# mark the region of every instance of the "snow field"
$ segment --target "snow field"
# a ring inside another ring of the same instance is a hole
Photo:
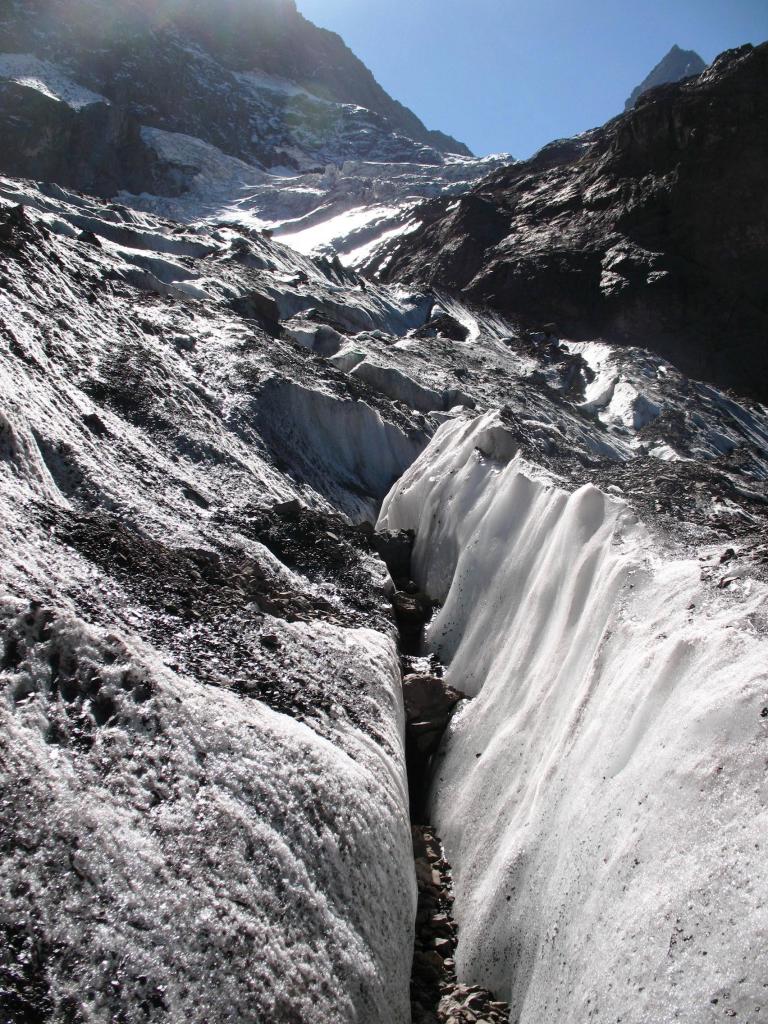
[[[306,255],[329,246],[333,248],[335,243],[364,228],[381,221],[387,221],[398,212],[395,207],[375,206],[357,208],[344,211],[303,229],[278,235],[280,242]]]
[[[768,909],[764,844],[768,819],[765,808],[766,677],[766,587],[744,579],[724,593],[701,579],[700,562],[658,555],[648,534],[621,503],[588,486],[569,494],[502,443],[503,424],[491,413],[471,423],[448,423],[383,503],[380,528],[417,530],[414,558],[418,581],[443,605],[428,628],[427,645],[448,662],[447,683],[477,697],[454,718],[437,771],[431,809],[455,872],[459,976],[487,987],[512,1004],[512,1018],[526,1024],[542,1020],[707,1023],[727,1017],[758,1022],[766,1011]]]
[[[110,103],[106,98],[78,84],[71,79],[57,66],[29,54],[7,53],[0,55],[0,79],[6,79],[28,88],[36,90],[51,99],[64,103],[75,110],[79,110],[96,103]]]

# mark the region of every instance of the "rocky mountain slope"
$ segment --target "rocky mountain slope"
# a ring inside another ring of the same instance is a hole
[[[466,199],[461,194],[490,164],[460,156],[424,156],[424,145],[386,128],[363,154],[320,168],[300,163],[315,145],[339,152],[332,115],[288,176],[197,137],[154,126],[71,63],[40,28],[42,41],[1,57],[7,131],[41,133],[47,180],[0,176],[0,1009],[3,1021],[304,1024],[438,1024],[605,1020],[759,1021],[765,1010],[765,743],[768,726],[768,408],[693,377],[656,352],[586,326],[574,335],[491,295],[487,305],[449,274],[483,257],[509,212],[501,197],[518,188],[513,212],[536,211],[517,241],[530,247],[529,284],[552,296],[551,248],[583,201],[570,176],[606,168],[580,218],[616,232],[610,174],[645,149],[668,108],[657,179],[672,189],[666,161],[704,130],[694,119],[727,103],[747,117],[764,50],[724,57],[704,79],[643,99],[635,112],[586,137],[550,146],[532,162],[495,172]],[[64,155],[90,138],[105,145],[81,173],[112,167],[91,196],[73,189]],[[212,27],[206,11],[188,5],[192,69]],[[636,249],[604,271],[634,286]],[[297,97],[298,84],[259,80],[262,93]],[[242,39],[205,57],[234,66]],[[756,305],[761,294],[746,269],[740,286]],[[137,95],[126,63],[123,95]],[[32,159],[6,146],[0,160]],[[274,4],[291,25],[293,5]]]
[[[302,249],[333,247],[350,264],[368,256],[378,242],[408,228],[410,209],[422,198],[459,194],[512,159],[506,155],[475,160],[463,145],[425,129],[415,116],[386,95],[369,72],[335,35],[316,28],[298,14],[292,0],[228,1],[223,5],[184,3],[152,7],[138,2],[116,5],[100,0],[18,2],[8,4],[0,16],[0,168],[9,174],[54,182],[182,220],[235,220],[289,235]]]
[[[768,149],[768,121],[765,100],[768,83],[768,43],[725,53],[700,77],[658,88],[642,97],[634,109],[580,138],[554,143],[529,160],[492,175],[464,197],[435,200],[418,210],[419,229],[392,242],[367,263],[368,274],[441,288],[534,327],[550,322],[566,336],[649,347],[674,360],[686,373],[733,385],[763,399],[768,396],[765,338],[768,334],[768,294],[765,289],[768,216],[763,178]]]
[[[294,0],[224,0],[216,4],[192,2],[149,5],[137,0],[115,5],[104,0],[11,0],[0,25],[0,51],[31,54],[55,64],[62,63],[76,79],[150,127],[192,135],[246,161],[294,166],[308,155],[296,151],[289,127],[276,132],[268,112],[254,109],[252,91],[269,87],[271,78],[291,84],[288,94],[273,98],[276,105],[285,106],[292,117],[328,134],[329,122],[349,120],[348,130],[365,131],[364,109],[370,129],[388,130],[402,136],[402,145],[426,154],[434,150],[472,156],[466,147],[442,133],[428,131],[415,114],[389,96],[337,35],[317,27],[298,14]],[[355,107],[360,113],[354,127]]]
[[[658,86],[679,81],[683,79],[701,74],[706,68],[706,63],[695,51],[682,49],[674,44],[671,49],[646,77],[633,91],[625,104],[625,110],[629,110],[634,107],[638,99],[649,90]]]

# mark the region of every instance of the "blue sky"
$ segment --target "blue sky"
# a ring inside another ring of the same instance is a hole
[[[477,154],[504,151],[523,158],[554,138],[570,135],[602,123],[623,109],[624,100],[674,43],[698,51],[707,62],[726,48],[768,40],[768,0],[488,0],[296,0],[300,11],[315,23],[338,32],[367,65],[390,94],[412,108],[430,128],[439,128],[466,142]]]

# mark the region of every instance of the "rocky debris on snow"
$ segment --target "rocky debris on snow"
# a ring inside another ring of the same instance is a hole
[[[287,447],[281,463],[258,429],[255,398],[265,377],[298,384],[293,394],[322,393],[328,433],[321,450],[333,479],[333,453],[351,442],[341,422],[374,422],[377,431],[421,429],[405,409],[391,410],[324,361],[237,314],[227,303],[246,279],[266,273],[279,296],[344,299],[348,293],[311,264],[265,239],[248,239],[270,271],[224,260],[232,228],[216,238],[68,192],[2,179],[0,204],[21,247],[3,248],[0,335],[4,409],[0,418],[0,553],[3,610],[0,686],[4,766],[18,783],[0,799],[4,848],[0,930],[10,925],[0,958],[4,990],[26,1014],[118,1017],[127,1004],[145,1019],[169,1012],[215,1020],[231,1012],[287,1022],[300,1013],[324,1020],[407,1021],[410,954],[401,937],[411,932],[415,884],[410,853],[399,668],[386,569],[371,547],[371,531],[357,530],[340,508],[366,501],[355,463],[370,451],[358,429],[334,503],[303,481]],[[206,297],[141,290],[122,273],[141,261],[169,281],[207,278]],[[406,332],[411,305],[372,287],[368,324]],[[309,934],[316,936],[301,957],[309,976],[298,994],[275,984]],[[136,664],[151,696],[134,701],[118,674]],[[311,400],[292,409],[313,441]],[[390,911],[379,924],[366,906],[381,906],[391,884]],[[27,638],[24,616],[42,614],[39,637]],[[242,960],[255,941],[262,951],[257,971]],[[100,248],[80,240],[84,223],[101,241]],[[382,861],[373,848],[384,834],[392,846]],[[361,866],[375,862],[384,868],[376,878]],[[403,445],[406,462],[421,447]],[[352,855],[361,869],[342,867]]]
[[[439,312],[414,333],[414,337],[423,338],[429,338],[440,336],[456,341],[465,341],[469,334],[469,329],[455,318],[444,312]]]
[[[218,549],[202,547],[174,548],[142,534],[138,529],[104,513],[77,514],[62,510],[40,510],[40,523],[61,543],[69,546],[118,583],[142,613],[138,633],[145,639],[167,650],[169,659],[204,682],[256,698],[286,714],[309,718],[331,707],[317,683],[309,678],[296,678],[290,671],[290,658],[277,658],[278,665],[253,656],[252,644],[275,648],[281,645],[271,631],[277,623],[323,622],[344,627],[373,626],[390,635],[394,631],[382,582],[376,582],[370,539],[337,516],[319,515],[295,500],[271,508],[240,512],[238,518],[215,514],[211,525],[225,534],[235,528],[240,536],[258,542],[250,551],[218,544]],[[275,566],[286,566],[293,574],[286,579]]]
[[[114,632],[86,624],[68,608],[0,597],[0,710],[3,769],[14,781],[0,796],[0,1000],[5,1021],[81,1019],[155,1021],[173,1014],[221,1021],[232,1015],[284,1022],[306,1019],[407,1024],[410,1020],[408,990],[411,956],[402,939],[412,928],[415,889],[396,711],[399,680],[394,645],[377,633],[298,624],[281,628],[282,651],[302,666],[307,679],[324,675],[322,691],[337,698],[318,730],[225,689],[213,690],[157,658],[159,652],[121,628]],[[301,985],[285,986],[296,966],[296,949],[301,949]],[[343,706],[355,707],[361,724],[352,727]]]
[[[679,551],[696,552],[702,545],[715,544],[738,537],[758,547],[765,543],[768,532],[768,489],[764,481],[752,481],[747,485],[740,483],[738,470],[733,472],[743,454],[705,463],[681,460],[665,466],[646,454],[639,454],[635,459],[617,465],[595,460],[578,467],[566,466],[562,457],[552,460],[552,468],[560,467],[572,486],[591,482],[607,492],[619,495],[660,538],[674,539]],[[764,576],[762,567],[756,563],[755,572]]]
[[[45,229],[35,224],[28,216],[24,206],[20,204],[6,209],[0,209],[0,246],[5,256],[13,257],[20,254],[27,244],[41,240],[45,233]]]
[[[398,369],[379,365],[364,360],[355,366],[350,372],[352,376],[363,381],[374,390],[402,403],[408,407],[423,412],[445,409],[445,399],[443,395],[418,383]]]
[[[412,825],[412,838],[418,889],[418,899],[411,988],[412,1024],[474,1024],[478,1022],[501,1024],[509,1020],[509,1008],[480,986],[459,984],[456,976],[455,957],[457,930],[452,911],[454,902],[450,864],[446,861],[442,846],[433,828],[427,825]]]
[[[0,240],[5,243],[10,242],[15,233],[29,226],[23,205],[18,205],[7,210],[4,214],[0,228]]]

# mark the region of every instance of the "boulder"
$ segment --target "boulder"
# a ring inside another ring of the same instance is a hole
[[[394,580],[409,579],[411,574],[411,559],[415,536],[413,531],[384,531],[374,534],[373,545],[375,550],[385,563],[391,575]]]
[[[426,723],[442,723],[442,731],[457,703],[467,696],[449,686],[439,677],[428,675],[408,675],[403,680],[403,691],[407,722],[411,725],[417,722],[420,726]]]

